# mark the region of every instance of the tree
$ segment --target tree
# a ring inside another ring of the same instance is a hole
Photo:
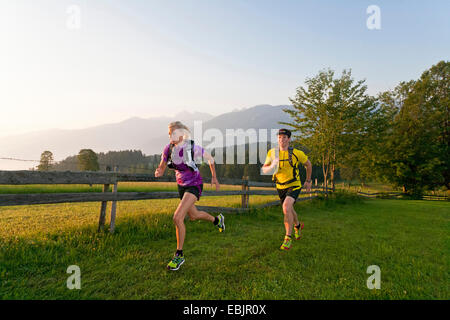
[[[92,149],[81,149],[77,157],[78,159],[78,166],[80,171],[98,171],[99,169],[99,165],[97,155]]]
[[[375,99],[366,94],[367,87],[364,80],[355,82],[351,75],[351,70],[344,70],[340,78],[335,78],[333,70],[320,71],[316,77],[305,79],[306,87],[298,87],[294,100],[290,98],[294,110],[284,109],[293,119],[293,123],[283,123],[292,127],[298,136],[298,141],[311,150],[310,157],[313,163],[321,163],[325,185],[326,187],[329,173],[334,188],[336,170],[339,165],[343,165],[349,158],[348,153],[357,149],[357,144],[360,140],[359,136],[364,135],[367,130],[367,124],[371,112],[375,107]]]
[[[378,94],[376,101],[377,108],[371,113],[370,121],[367,124],[367,131],[365,135],[360,136],[360,142],[357,147],[357,151],[349,154],[354,157],[348,162],[353,169],[357,169],[359,179],[363,181],[369,179],[390,183],[389,177],[396,175],[395,169],[392,165],[392,161],[391,157],[395,152],[391,142],[394,132],[394,126],[395,120],[403,105],[405,100],[414,87],[415,81],[402,82],[392,90],[384,92]],[[346,174],[344,169],[344,176]]]
[[[40,171],[49,171],[53,161],[53,156],[52,152],[48,151],[44,151],[41,155],[40,159],[40,163],[37,167],[37,170]]]
[[[391,151],[387,156],[386,161],[391,165],[391,170],[386,170],[386,178],[394,184],[402,188],[406,192],[415,196],[419,196],[427,189],[432,189],[444,185],[450,189],[450,174],[449,170],[450,162],[450,129],[449,125],[450,103],[450,63],[441,61],[422,74],[420,79],[410,83],[409,90],[405,92],[405,97],[401,102],[400,109],[394,120],[392,133],[387,140],[387,146]]]

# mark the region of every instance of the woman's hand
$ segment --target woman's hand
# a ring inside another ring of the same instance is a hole
[[[217,191],[219,191],[220,187],[220,185],[216,177],[212,177],[211,182],[211,187],[214,183],[215,184],[216,190]]]
[[[164,172],[162,168],[158,167],[155,171],[155,177],[160,177],[162,176]]]

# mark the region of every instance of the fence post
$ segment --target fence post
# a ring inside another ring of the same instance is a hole
[[[103,231],[105,222],[106,210],[107,205],[107,201],[102,201],[101,204],[101,208],[100,212],[99,223],[98,232]],[[104,184],[103,187],[103,192],[107,192],[109,188],[109,184]]]
[[[117,201],[112,201],[111,213],[110,232],[110,233],[114,233],[115,228],[115,224],[116,212]],[[117,194],[118,186],[118,182],[116,181],[113,186],[113,191],[112,191],[116,196]],[[114,172],[118,172],[118,168],[116,166]]]
[[[242,208],[246,208],[248,207],[248,203],[249,195],[244,195],[244,193],[241,197],[241,206]],[[249,190],[248,183],[248,177],[244,176],[243,175],[242,182],[242,191],[247,191]]]
[[[246,176],[246,191],[249,191],[250,190],[249,183],[249,176]],[[249,199],[250,195],[248,193],[246,196],[246,208],[249,208]]]

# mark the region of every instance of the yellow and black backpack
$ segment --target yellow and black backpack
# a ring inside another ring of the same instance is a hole
[[[293,151],[295,149],[291,146],[289,146],[288,149],[288,159],[285,159],[281,160],[279,156],[278,157],[279,161],[287,161],[292,168],[292,179],[282,183],[278,182],[276,178],[276,173],[273,174],[272,179],[273,182],[279,185],[284,185],[289,184],[298,180],[297,178],[298,176],[298,165],[299,161],[297,156],[296,156]],[[292,159],[293,155],[296,159],[296,165],[294,166]],[[279,152],[280,151],[278,147],[278,154]]]

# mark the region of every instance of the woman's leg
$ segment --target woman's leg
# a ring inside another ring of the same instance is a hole
[[[198,210],[194,203],[188,211],[188,214],[190,218],[190,220],[194,221],[195,220],[204,220],[212,222],[216,221],[215,220],[215,218],[207,212]]]
[[[176,227],[177,243],[177,250],[182,250],[185,238],[186,231],[184,221],[184,219],[189,210],[198,198],[194,194],[187,192],[185,192],[182,199],[179,204],[174,214],[173,219],[174,223]]]

